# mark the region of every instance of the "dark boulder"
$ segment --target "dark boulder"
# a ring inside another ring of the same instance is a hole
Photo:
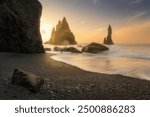
[[[46,52],[47,51],[51,51],[51,48],[44,48]]]
[[[66,47],[62,49],[62,51],[74,53],[80,53],[82,52],[77,49],[73,47]]]
[[[92,43],[82,48],[82,52],[93,53],[95,54],[103,51],[109,50],[109,48],[100,44],[96,43]]]
[[[61,51],[63,49],[61,48],[56,46],[55,48],[54,46],[54,51]]]
[[[11,84],[16,85],[22,86],[33,92],[37,92],[39,91],[41,86],[44,84],[44,80],[36,75],[28,72],[21,69],[18,69],[18,68],[14,70],[12,78]]]
[[[38,0],[1,0],[0,5],[0,51],[9,52],[29,53],[42,53],[44,52],[44,48],[43,48],[41,36],[40,31],[40,19],[42,11],[42,6]]]

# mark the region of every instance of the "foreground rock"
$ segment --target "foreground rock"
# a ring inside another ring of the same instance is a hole
[[[73,47],[67,47],[69,48],[66,47],[62,49],[62,51],[74,53],[80,53],[82,52],[77,49]]]
[[[112,39],[112,29],[110,24],[108,27],[108,33],[107,38],[104,38],[104,44],[110,45],[114,44],[113,40]]]
[[[0,51],[11,52],[31,53],[43,53],[44,51],[44,49],[42,45],[42,41],[40,31],[40,19],[42,11],[42,7],[39,1],[37,0],[1,0],[0,3]]]
[[[41,86],[44,84],[44,80],[34,74],[24,71],[20,69],[15,69],[13,74],[11,84],[15,85],[19,85],[24,87],[31,91],[36,92],[38,92],[39,91]]]
[[[93,53],[95,54],[103,51],[109,50],[109,48],[100,44],[96,43],[92,43],[82,48],[82,52]]]
[[[77,44],[76,40],[75,42],[75,37],[73,33],[71,31],[67,21],[65,17],[64,17],[62,21],[59,21],[56,27],[56,28],[57,29],[53,28],[51,37],[49,41],[45,42],[45,44],[61,45],[68,45],[72,44],[70,45]]]

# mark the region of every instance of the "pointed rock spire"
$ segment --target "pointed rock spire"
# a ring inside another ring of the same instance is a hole
[[[53,27],[52,32],[53,34],[55,31],[55,27]]]
[[[65,17],[64,17],[62,21],[62,23],[61,28],[64,29],[70,30],[69,25]]]
[[[60,29],[61,25],[61,21],[59,20],[57,25],[56,26],[56,30],[58,31]]]
[[[108,33],[107,38],[104,38],[104,44],[110,45],[114,44],[112,38],[112,28],[110,24],[108,27]]]
[[[58,21],[58,24],[56,26],[56,31],[54,28],[52,31],[51,39],[47,42],[45,43],[48,44],[58,45],[71,44],[77,44],[75,40],[75,38],[69,27],[69,25],[65,17],[64,17],[62,21]]]
[[[54,35],[55,31],[55,26],[52,30],[51,35],[51,39]]]
[[[112,35],[112,29],[110,24],[108,27],[108,35]]]

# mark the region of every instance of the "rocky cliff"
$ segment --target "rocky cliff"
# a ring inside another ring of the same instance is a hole
[[[40,31],[40,19],[42,11],[42,6],[38,0],[0,0],[0,51],[11,52],[31,53],[43,53],[44,51],[42,44],[42,41]]]
[[[72,44],[70,45],[77,44],[76,40],[75,42],[75,37],[73,33],[72,33],[70,29],[67,21],[65,17],[64,17],[62,21],[59,21],[57,25],[56,24],[56,28],[53,28],[51,35],[51,37],[49,41],[44,44],[62,45],[68,45]]]
[[[112,38],[112,29],[110,24],[108,27],[108,33],[107,38],[104,38],[104,44],[110,45],[114,44]]]

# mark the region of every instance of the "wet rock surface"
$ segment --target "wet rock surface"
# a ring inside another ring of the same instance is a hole
[[[80,53],[82,52],[77,49],[73,47],[65,47],[64,49],[63,47],[61,51],[74,53]]]
[[[96,43],[92,43],[82,48],[82,52],[84,52],[96,54],[103,51],[109,50],[109,48],[103,45]]]

